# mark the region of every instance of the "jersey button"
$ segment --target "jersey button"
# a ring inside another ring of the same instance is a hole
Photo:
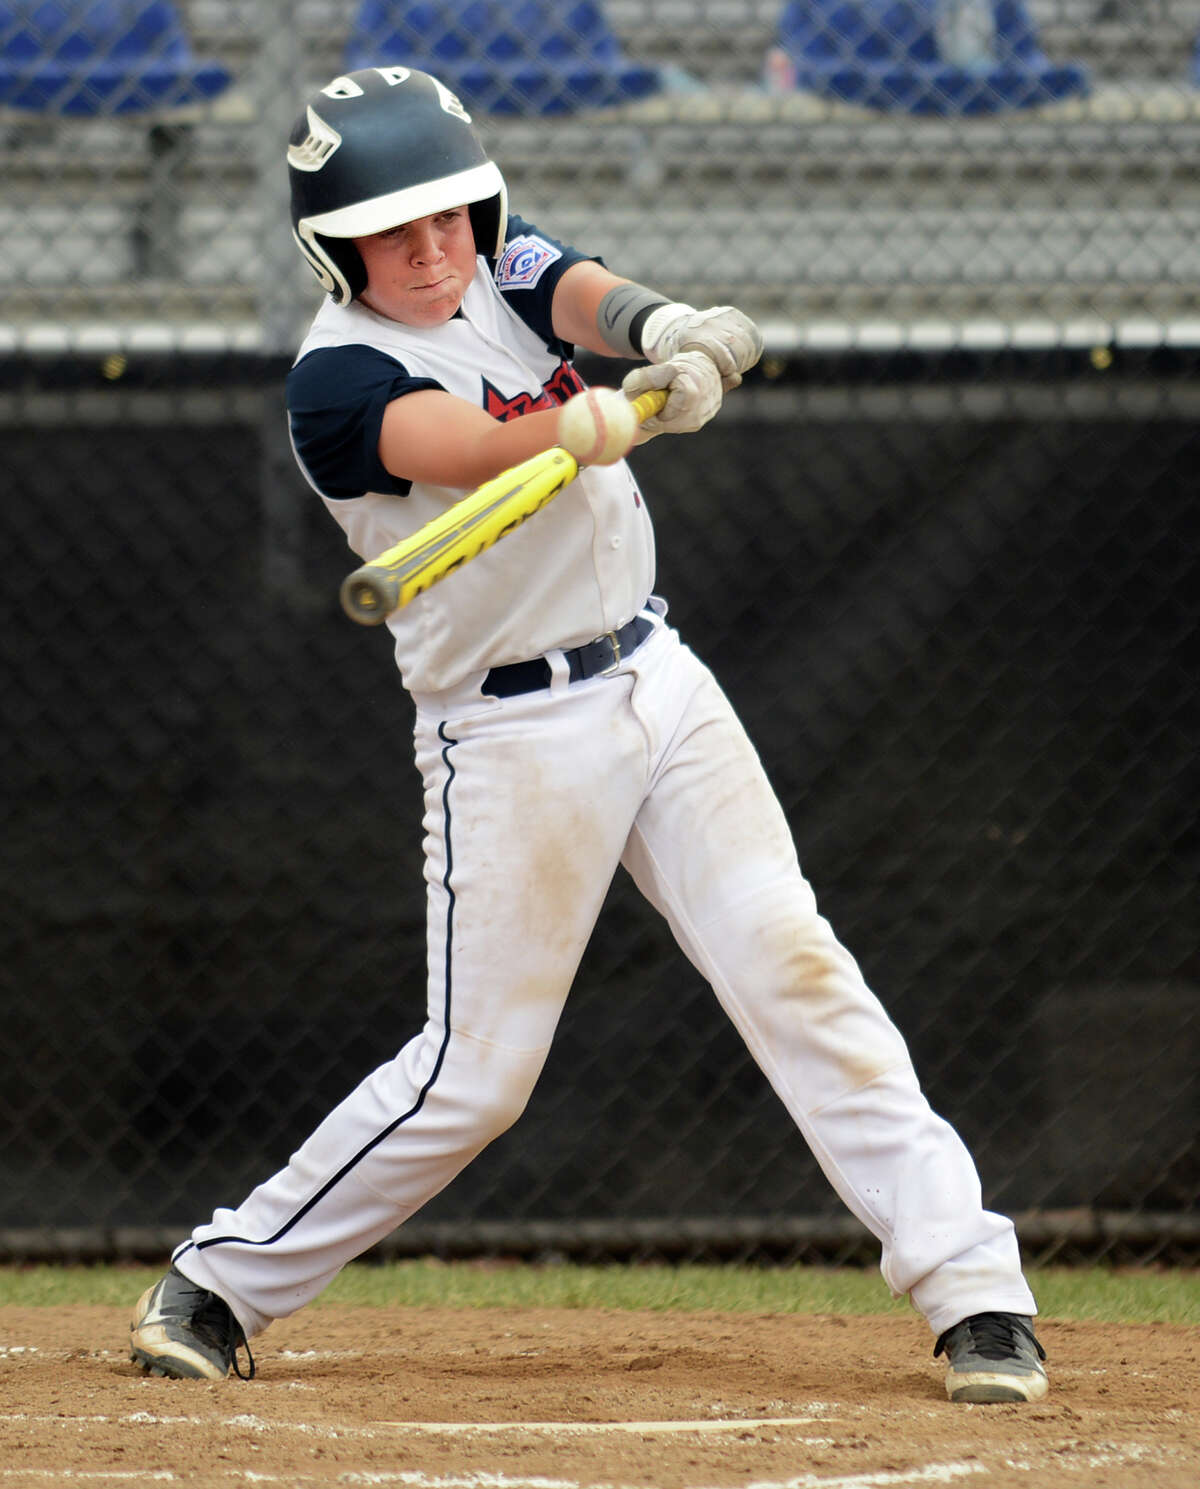
[[[614,535],[610,541],[610,546],[614,549],[619,549],[622,545],[623,540],[620,535]]]

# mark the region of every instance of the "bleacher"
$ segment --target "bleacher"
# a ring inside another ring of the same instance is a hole
[[[1075,325],[1081,337],[1105,317],[1128,326],[1189,321],[1200,271],[1200,200],[1191,163],[1200,157],[1200,93],[1190,79],[1200,0],[1030,0],[1046,53],[1085,62],[1096,78],[1090,96],[1047,108],[965,120],[923,119],[867,112],[807,93],[772,93],[762,73],[780,6],[763,0],[609,0],[611,26],[630,58],[674,65],[702,84],[601,112],[554,118],[482,117],[476,122],[508,179],[513,206],[549,230],[604,255],[624,272],[695,302],[730,297],[770,323],[781,342],[897,319],[962,325],[982,318]],[[299,3],[274,84],[246,8],[235,0],[185,0],[179,7],[196,50],[225,64],[235,79],[228,92],[188,117],[185,130],[124,119],[64,120],[10,111],[0,116],[6,190],[0,203],[0,282],[7,293],[11,344],[69,325],[118,327],[116,335],[195,336],[254,346],[265,281],[277,298],[286,278],[299,327],[312,309],[315,289],[288,239],[281,145],[277,179],[267,180],[273,155],[262,98],[270,93],[277,133],[280,103],[340,70],[348,7],[324,0]]]
[[[630,55],[657,64],[674,64],[710,83],[749,85],[760,81],[764,56],[773,39],[782,0],[607,0],[606,11],[615,34]],[[1074,57],[1087,64],[1100,79],[1119,80],[1131,77],[1175,81],[1186,73],[1188,56],[1200,30],[1200,0],[1029,0],[1045,51],[1053,57]],[[245,72],[253,50],[240,0],[184,0],[181,5],[198,48],[219,57],[234,70]],[[295,23],[309,56],[319,69],[338,66],[345,38],[347,6],[337,0],[301,0],[294,8]]]

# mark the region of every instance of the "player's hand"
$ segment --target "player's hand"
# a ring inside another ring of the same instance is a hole
[[[756,324],[733,306],[722,306],[699,310],[681,302],[658,307],[646,318],[641,335],[643,355],[653,364],[665,363],[683,351],[700,351],[709,356],[720,372],[724,391],[730,391],[741,383],[743,374],[755,365],[763,355],[763,338]]]
[[[666,389],[668,397],[664,408],[641,425],[637,442],[642,443],[660,433],[680,434],[698,431],[719,411],[723,397],[722,379],[714,361],[703,352],[687,351],[660,365],[639,367],[628,373],[622,382],[622,391],[629,400],[649,390]]]

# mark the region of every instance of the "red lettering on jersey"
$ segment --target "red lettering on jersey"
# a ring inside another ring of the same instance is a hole
[[[585,384],[573,366],[563,359],[556,371],[544,386],[544,393],[550,397],[555,405],[562,405],[571,397],[585,389]]]
[[[489,415],[503,422],[536,410],[550,409],[561,405],[576,393],[584,390],[585,384],[573,366],[563,359],[552,376],[543,386],[541,393],[535,396],[523,391],[508,399],[485,378],[481,378],[483,395],[482,407]]]

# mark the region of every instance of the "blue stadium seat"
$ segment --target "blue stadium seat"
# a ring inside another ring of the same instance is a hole
[[[555,0],[470,0],[466,3],[448,3],[444,0],[362,0],[343,58],[348,70],[371,66],[404,64],[431,72],[450,87],[468,107],[494,114],[556,114],[614,106],[651,95],[665,87],[659,68],[634,64],[624,57],[600,4]]]
[[[784,5],[779,24],[779,41],[794,66],[796,86],[869,108],[918,114],[971,115],[1046,105],[1090,92],[1089,73],[1080,63],[1052,63],[1039,49],[1035,30],[1024,0],[872,0],[793,0]]]
[[[195,59],[177,11],[164,0],[0,0],[0,106],[65,115],[110,115],[176,107],[208,100],[227,88],[232,78],[218,63]]]

